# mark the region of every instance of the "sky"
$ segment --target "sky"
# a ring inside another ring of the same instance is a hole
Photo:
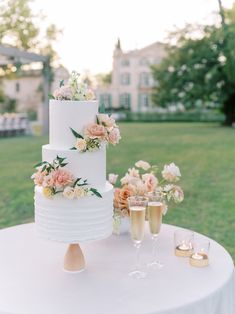
[[[92,74],[103,73],[111,71],[112,67],[112,56],[114,47],[118,37],[120,38],[123,51],[127,51],[144,47],[156,41],[163,41],[169,31],[173,31],[177,27],[182,27],[187,23],[196,23],[200,24],[213,23],[216,19],[215,11],[218,11],[218,0],[68,0],[60,1],[34,0],[33,9],[37,11],[41,10],[47,17],[47,22],[56,24],[57,27],[63,30],[63,34],[56,43],[55,48],[59,55],[61,63],[70,71],[75,70],[81,72],[89,70]],[[231,7],[234,0],[221,0],[225,7]]]

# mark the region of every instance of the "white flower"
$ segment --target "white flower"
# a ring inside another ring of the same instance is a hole
[[[82,187],[77,186],[76,188],[75,186],[75,195],[78,199],[83,197],[87,195],[85,194],[87,194],[85,189]]]
[[[75,192],[74,188],[73,188],[69,186],[65,188],[63,192],[63,194],[66,198],[71,199],[73,199],[75,196]]]
[[[181,187],[175,185],[172,190],[172,192],[171,190],[172,196],[175,202],[178,203],[182,202],[184,199],[184,194],[182,189],[181,188]]]
[[[78,151],[85,151],[87,147],[87,145],[86,140],[81,138],[77,138],[76,142],[75,147]]]
[[[164,179],[170,182],[175,182],[179,180],[179,177],[181,177],[181,174],[179,168],[173,163],[172,163],[168,165],[165,165],[163,171],[162,170],[162,175]]]
[[[86,100],[91,100],[95,99],[95,97],[94,92],[90,89],[89,88],[86,92]]]
[[[128,173],[126,173],[124,177],[119,181],[121,181],[121,185],[130,184],[135,185],[140,181],[141,181],[139,177],[136,177],[132,176]]]
[[[108,128],[113,128],[115,125],[115,120],[107,114],[99,114],[98,117],[99,123],[103,125]]]
[[[139,161],[135,163],[135,165],[137,168],[141,168],[146,171],[151,168],[150,164],[147,162],[140,160]]]
[[[173,186],[172,184],[168,184],[164,186],[163,191],[167,193],[172,190]]]
[[[113,185],[115,185],[116,181],[117,181],[118,175],[116,174],[110,173],[108,177],[108,181]]]
[[[129,168],[128,171],[130,176],[133,177],[139,178],[139,170],[138,170],[133,167],[134,168]]]

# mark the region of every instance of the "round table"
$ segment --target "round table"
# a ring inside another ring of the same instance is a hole
[[[235,308],[234,300],[235,294],[235,286],[234,267],[231,257],[222,246],[211,239],[210,260],[210,266],[203,268],[195,268],[189,265],[188,259],[174,256],[173,233],[178,227],[163,225],[159,238],[158,249],[159,258],[164,262],[164,267],[156,271],[149,271],[145,279],[139,279],[130,278],[128,274],[134,258],[134,251],[129,235],[112,236],[105,240],[81,245],[86,259],[87,267],[85,271],[77,274],[62,271],[63,258],[68,245],[41,240],[35,235],[34,224],[28,224],[0,230],[0,314],[114,314],[160,314],[235,314]],[[141,253],[143,263],[147,263],[151,254],[151,241],[147,231]]]

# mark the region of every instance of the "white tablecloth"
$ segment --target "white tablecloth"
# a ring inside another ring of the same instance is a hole
[[[108,239],[94,243],[81,244],[87,263],[87,269],[79,274],[66,273],[62,269],[64,254],[66,250],[66,245],[42,240],[36,237],[33,223],[6,229],[0,231],[0,313],[17,314],[131,314],[173,314],[235,314],[235,283],[234,266],[231,258],[222,246],[211,239],[210,266],[206,268],[194,268],[189,265],[188,259],[175,257],[173,253],[173,233],[176,227],[163,225],[159,240],[159,256],[165,265],[161,270],[148,273],[147,279],[139,280],[129,278],[127,274],[133,262],[134,253],[129,235],[113,236]],[[151,247],[151,242],[148,234],[146,234],[142,251],[142,258],[144,263],[150,259]]]

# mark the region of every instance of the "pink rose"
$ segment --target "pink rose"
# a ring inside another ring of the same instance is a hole
[[[106,135],[107,135],[105,127],[102,125],[101,125],[94,123],[90,123],[85,127],[84,134],[85,136],[90,138],[92,139],[96,138],[105,139]]]
[[[73,96],[72,93],[71,87],[68,85],[64,85],[66,86],[62,86],[54,91],[53,95],[55,99],[60,100],[71,100]]]
[[[43,184],[44,187],[50,187],[50,188],[54,187],[55,183],[55,180],[52,173],[51,173],[45,177]]]
[[[109,143],[112,143],[110,144],[114,145],[118,144],[120,139],[121,139],[120,132],[118,128],[114,128],[114,129],[110,131],[108,135],[108,139]]]
[[[62,187],[72,183],[73,181],[73,176],[69,171],[65,169],[59,168],[60,169],[56,169],[52,174],[52,180],[54,181],[54,185],[57,187]]]
[[[156,188],[158,182],[157,178],[152,174],[150,173],[148,174],[144,174],[142,177],[143,180],[145,185],[148,192],[153,192]]]

